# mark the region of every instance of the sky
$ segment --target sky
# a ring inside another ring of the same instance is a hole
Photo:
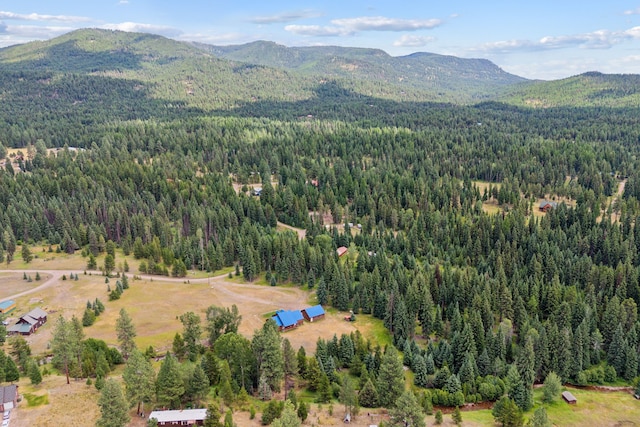
[[[333,45],[382,49],[394,57],[417,52],[430,52],[467,58],[486,58],[506,71],[526,78],[548,80],[561,79],[589,71],[640,74],[640,1],[604,0],[505,1],[451,0],[447,1],[419,0],[369,1],[353,0],[310,2],[283,0],[60,0],[55,1],[21,0],[0,3],[0,47],[38,40],[46,40],[76,29],[90,27],[154,33],[182,41],[196,41],[218,45],[240,44],[258,40],[267,40],[288,46]]]

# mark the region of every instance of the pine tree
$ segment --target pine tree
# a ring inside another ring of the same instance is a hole
[[[462,415],[460,410],[458,406],[456,406],[454,411],[452,414],[452,419],[454,423],[458,426],[460,426],[462,423]]]
[[[531,387],[526,385],[522,379],[516,367],[513,364],[509,369],[506,381],[508,388],[508,395],[522,411],[527,411],[533,406],[533,397]]]
[[[551,403],[557,400],[560,394],[562,386],[560,377],[554,372],[550,372],[545,379],[543,389],[543,402],[547,403]]]
[[[548,418],[548,416],[545,407],[540,407],[535,410],[533,415],[527,424],[527,427],[552,427],[553,425]]]
[[[176,355],[174,356],[180,360],[182,360],[183,359],[186,353],[186,349],[183,337],[180,333],[176,332],[173,342],[172,347],[173,353]]]
[[[380,405],[391,409],[404,390],[404,372],[402,363],[397,352],[394,347],[390,346],[385,353],[382,358],[377,379],[377,389],[386,391],[378,396]]]
[[[269,320],[263,324],[263,327],[255,332],[252,342],[252,348],[257,360],[257,366],[259,374],[265,376],[270,387],[276,392],[280,391],[281,382],[284,377],[284,365],[281,338],[277,329],[277,326],[273,320]]]
[[[195,362],[196,359],[199,352],[198,348],[200,344],[200,339],[202,332],[200,324],[201,320],[199,316],[192,312],[187,312],[180,316],[180,320],[184,327],[183,335],[186,351],[186,355],[190,361]]]
[[[522,411],[514,401],[506,396],[503,396],[494,406],[492,409],[492,415],[494,416],[495,420],[501,423],[503,427],[519,427],[523,426],[524,422]]]
[[[618,324],[610,344],[607,354],[607,359],[609,363],[615,370],[617,375],[620,376],[624,374],[626,358],[625,355],[625,350],[627,346],[625,341],[624,332],[621,324]]]
[[[379,396],[376,387],[369,378],[361,389],[358,395],[358,399],[360,404],[364,407],[371,408],[377,407],[379,403]]]
[[[398,397],[389,413],[391,426],[399,426],[425,427],[424,414],[415,396],[410,390],[405,391]]]
[[[156,387],[156,396],[158,405],[174,409],[180,408],[180,400],[185,391],[184,384],[181,376],[180,369],[177,359],[170,354],[167,354],[160,367],[157,378]]]
[[[156,375],[152,365],[148,359],[138,350],[134,349],[127,360],[123,373],[123,378],[125,386],[125,393],[131,407],[137,404],[137,414],[141,413],[141,405],[144,403],[150,403],[153,399],[155,392],[155,385]]]
[[[275,420],[271,425],[274,427],[300,427],[301,423],[292,404],[288,400],[284,404],[280,417]]]
[[[638,372],[638,353],[634,347],[627,345],[625,348],[625,367],[623,377],[625,380],[630,381],[637,376]]]
[[[416,386],[426,388],[428,385],[428,376],[426,364],[424,358],[420,354],[416,354],[413,359],[413,368],[415,376],[414,377],[414,383]]]
[[[31,384],[36,385],[40,384],[42,381],[42,376],[39,368],[38,365],[35,360],[31,359],[29,363],[28,373],[31,383]]]
[[[216,357],[214,353],[211,349],[207,349],[203,356],[201,360],[201,365],[206,375],[209,380],[210,385],[217,385],[220,377],[219,361]]]
[[[128,406],[121,387],[117,381],[113,379],[109,379],[105,383],[100,395],[98,402],[100,409],[101,415],[96,424],[99,427],[124,427],[129,423],[130,419],[128,412]]]
[[[137,335],[132,320],[124,308],[122,308],[119,313],[119,317],[116,321],[116,326],[117,338],[120,345],[120,350],[124,359],[127,360],[129,356],[136,347],[134,339]]]
[[[196,364],[192,375],[189,380],[188,389],[188,394],[193,400],[196,406],[200,406],[201,401],[205,399],[209,391],[210,385],[209,380],[200,364]]]
[[[355,389],[351,380],[348,375],[344,375],[342,379],[342,384],[341,386],[339,399],[341,403],[343,403],[345,407],[345,414],[356,415],[358,411],[358,401]]]

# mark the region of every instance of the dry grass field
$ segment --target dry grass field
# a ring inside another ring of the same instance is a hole
[[[28,379],[22,378],[19,384],[19,392],[23,397],[18,407],[11,412],[11,427],[51,426],[85,427],[94,425],[99,416],[99,410],[97,404],[99,393],[93,386],[87,386],[84,381],[72,382],[67,386],[64,376],[50,375],[44,377],[42,383],[37,386],[30,385]],[[33,404],[37,406],[29,406]]]

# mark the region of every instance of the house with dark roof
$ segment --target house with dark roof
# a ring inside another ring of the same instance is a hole
[[[557,202],[549,201],[547,200],[543,200],[539,205],[539,210],[546,213],[547,212],[552,209],[553,209],[557,208],[558,204]]]
[[[17,407],[18,397],[18,386],[14,384],[9,385],[0,387],[0,413]]]
[[[12,311],[17,307],[15,301],[11,300],[7,300],[0,302],[0,314],[6,314]]]
[[[40,308],[35,308],[28,313],[20,317],[16,323],[8,328],[7,327],[7,332],[12,335],[13,334],[29,335],[36,332],[38,328],[42,326],[47,320],[47,313]]]
[[[325,311],[321,305],[317,305],[300,310],[305,320],[312,322],[316,320],[319,320],[325,317]]]
[[[292,329],[298,326],[304,322],[304,318],[300,310],[279,310],[270,318],[275,321],[278,326],[279,331],[284,331]]]
[[[152,411],[149,415],[149,420],[156,418],[158,427],[171,426],[203,426],[207,413],[207,409],[187,409],[183,410],[168,410]]]

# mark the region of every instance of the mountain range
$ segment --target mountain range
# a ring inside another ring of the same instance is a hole
[[[415,53],[407,56],[393,57],[381,50],[330,46],[314,47],[287,47],[266,41],[230,46],[216,46],[197,43],[179,42],[156,35],[84,28],[47,41],[29,43],[0,49],[0,70],[4,76],[0,80],[3,86],[11,84],[14,77],[28,78],[30,73],[45,73],[34,77],[37,84],[57,82],[72,78],[101,79],[105,81],[125,80],[125,86],[142,93],[148,98],[205,110],[228,110],[258,102],[298,102],[325,95],[333,99],[405,101],[469,104],[492,100],[527,107],[584,106],[634,107],[640,104],[640,75],[606,75],[594,72],[555,81],[532,81],[506,72],[486,59],[468,59],[429,53]],[[79,100],[92,95],[77,93]],[[5,88],[5,102],[9,91]]]

